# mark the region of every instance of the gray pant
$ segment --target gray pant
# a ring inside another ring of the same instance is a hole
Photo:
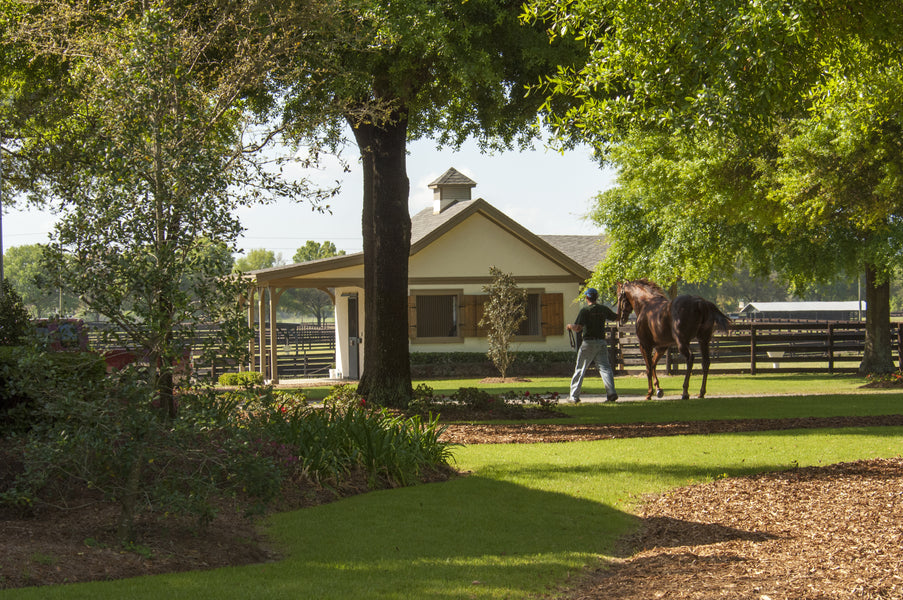
[[[583,341],[578,351],[577,360],[574,374],[571,381],[570,394],[570,399],[579,399],[584,378],[587,368],[595,360],[607,392],[608,397],[615,394],[614,374],[610,364],[607,340],[601,339]]]

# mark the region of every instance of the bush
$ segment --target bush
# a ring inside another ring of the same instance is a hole
[[[29,316],[21,297],[15,290],[6,278],[0,282],[0,345],[18,345],[29,329]]]
[[[38,419],[43,418],[34,409],[35,402],[59,395],[63,391],[76,393],[81,389],[86,396],[103,381],[107,369],[101,356],[88,352],[46,352],[30,346],[0,346],[0,418],[0,433],[29,427]]]
[[[444,429],[434,420],[390,416],[386,411],[370,409],[349,386],[342,386],[323,407],[310,405],[302,393],[281,393],[268,387],[219,392],[208,388],[182,392],[178,419],[164,420],[153,406],[154,392],[138,371],[126,370],[106,377],[96,386],[58,388],[57,394],[42,394],[34,404],[35,425],[23,433],[23,453],[15,458],[15,477],[2,481],[0,504],[36,512],[71,497],[92,494],[120,506],[119,537],[132,540],[135,515],[189,515],[202,524],[209,523],[223,499],[229,499],[248,514],[261,513],[289,486],[296,489],[318,483],[338,491],[351,477],[364,472],[372,488],[412,484],[432,473],[449,469],[450,445],[438,440]]]
[[[495,398],[487,392],[478,388],[458,388],[460,389],[451,396],[452,401],[460,403],[470,409],[478,411],[484,411],[490,409],[495,401]]]
[[[500,416],[518,417],[526,407],[547,411],[552,411],[558,406],[559,392],[532,393],[528,391],[520,392],[511,391],[494,396],[478,388],[460,388],[448,397],[436,397],[428,385],[420,384],[415,391],[408,412],[412,414],[428,415],[445,413],[447,415],[460,415],[460,409],[466,409],[468,417],[475,412],[490,413]]]
[[[262,373],[251,371],[243,371],[234,373],[225,373],[219,376],[218,381],[218,385],[226,387],[248,387],[261,385],[265,382]]]

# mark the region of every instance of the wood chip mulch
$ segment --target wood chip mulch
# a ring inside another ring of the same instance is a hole
[[[886,600],[903,598],[903,459],[898,457],[792,470],[784,472],[729,479],[677,489],[650,499],[644,507],[640,532],[627,542],[634,554],[582,576],[570,588],[557,591],[569,600],[709,599],[802,600],[855,599]]]
[[[776,419],[747,419],[660,423],[642,423],[599,425],[537,424],[532,423],[518,424],[449,424],[441,440],[461,444],[502,443],[542,443],[641,437],[761,431],[847,427],[903,426],[903,415],[884,415],[879,416]]]

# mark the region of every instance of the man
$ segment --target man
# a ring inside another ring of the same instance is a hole
[[[593,288],[586,288],[584,295],[587,305],[580,310],[574,324],[567,324],[567,329],[583,335],[583,340],[578,350],[575,372],[572,378],[570,389],[570,402],[579,403],[583,380],[587,369],[591,363],[595,360],[606,389],[608,402],[615,402],[618,396],[615,390],[613,369],[610,365],[605,326],[606,319],[616,320],[617,316],[611,309],[604,305],[597,303],[598,291]]]

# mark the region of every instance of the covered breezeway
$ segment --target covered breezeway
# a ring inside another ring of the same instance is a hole
[[[258,339],[252,341],[249,353],[251,357],[259,356],[258,360],[253,360],[246,369],[260,372],[267,381],[279,384],[279,335],[278,310],[280,298],[288,289],[318,289],[328,294],[333,303],[335,316],[335,376],[347,379],[358,379],[362,370],[362,350],[361,325],[363,321],[363,253],[358,253],[251,272],[247,274],[251,289],[244,301],[247,307],[248,323],[253,327],[259,320]]]

